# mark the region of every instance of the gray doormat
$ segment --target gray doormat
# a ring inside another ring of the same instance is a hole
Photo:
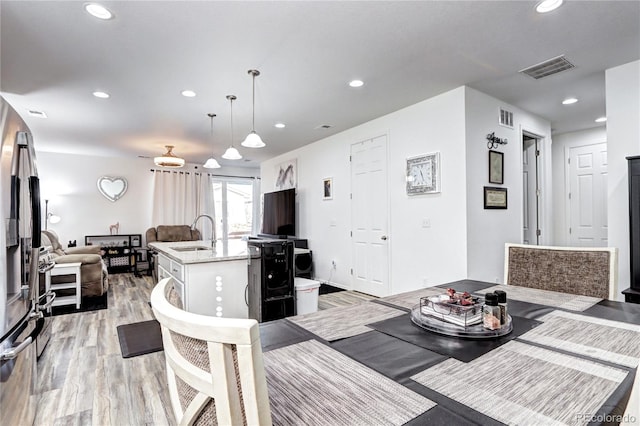
[[[147,321],[118,326],[117,330],[121,351],[123,358],[128,358],[151,353],[163,350],[161,331],[159,322],[156,319]]]

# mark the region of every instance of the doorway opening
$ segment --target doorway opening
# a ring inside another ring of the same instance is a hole
[[[523,194],[523,236],[522,238],[523,244],[540,245],[542,231],[541,226],[541,169],[540,164],[541,148],[543,137],[526,131],[522,131],[522,172]]]

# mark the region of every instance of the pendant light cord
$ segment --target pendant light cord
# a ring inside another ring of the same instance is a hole
[[[253,81],[252,100],[252,131],[256,132],[255,131],[255,77],[256,77],[255,73],[252,73]]]
[[[212,148],[214,147],[215,143],[214,144],[213,131],[213,118],[216,117],[216,114],[211,113],[209,114],[208,114],[211,120],[210,120],[211,122],[210,127],[211,125],[210,131],[212,144]],[[215,153],[215,149],[213,149],[212,152],[213,155]]]
[[[230,106],[231,115],[230,113],[231,129],[231,146],[233,147],[234,132],[233,129],[233,98],[230,98],[230,102],[231,108]]]

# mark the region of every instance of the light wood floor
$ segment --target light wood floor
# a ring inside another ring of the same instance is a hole
[[[131,274],[111,274],[109,278],[108,309],[53,317],[52,337],[38,363],[38,399],[35,425],[86,425],[101,426],[174,425],[175,421],[171,410],[166,382],[164,358],[163,351],[126,359],[122,358],[116,330],[116,326],[154,319],[152,311],[148,303],[153,285],[151,277],[136,278]],[[361,303],[374,297],[355,292],[340,292],[319,296],[319,309]]]
[[[35,425],[92,425],[96,426],[119,425],[175,425],[171,411],[164,372],[164,358],[163,351],[127,359],[122,358],[116,330],[117,326],[154,318],[148,302],[153,285],[150,277],[136,278],[131,274],[113,274],[109,276],[108,309],[53,317],[52,337],[38,363],[38,400]]]

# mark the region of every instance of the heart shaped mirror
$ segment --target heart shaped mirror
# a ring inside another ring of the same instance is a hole
[[[121,198],[125,193],[127,189],[127,179],[120,177],[115,177],[103,176],[98,179],[97,184],[99,190],[102,195],[110,201],[114,202]]]

